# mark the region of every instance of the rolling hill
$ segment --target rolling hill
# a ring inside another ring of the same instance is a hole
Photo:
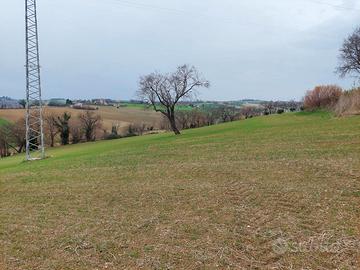
[[[152,126],[156,129],[160,129],[161,115],[150,109],[146,109],[145,107],[124,107],[118,108],[110,106],[98,106],[98,110],[94,111],[102,117],[102,128],[106,129],[107,131],[111,131],[112,125],[119,125],[121,133],[126,133],[127,128],[131,124],[140,124],[144,123],[148,127]],[[25,109],[0,109],[0,118],[5,119],[10,122],[14,122],[24,117],[25,115]],[[71,114],[73,118],[77,118],[75,117],[84,111],[66,107],[44,107],[44,113],[51,113],[62,114],[63,112],[67,112]],[[98,136],[99,137],[104,133],[100,129]]]
[[[176,137],[170,133],[63,147],[50,150],[48,159],[31,163],[23,162],[22,155],[0,160],[0,188],[1,195],[0,218],[0,268],[11,269],[249,269],[360,269],[360,117],[335,118],[327,113],[298,113],[255,118],[244,121],[185,131],[183,135]]]

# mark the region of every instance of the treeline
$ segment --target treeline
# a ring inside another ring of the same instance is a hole
[[[307,92],[304,98],[304,108],[309,111],[324,109],[332,111],[339,116],[359,114],[360,112],[360,88],[354,88],[350,90],[344,90],[340,87],[336,85],[321,85],[323,86],[318,86],[311,90]]]
[[[46,145],[48,147],[53,147],[58,145],[79,144],[77,143],[89,142],[97,140],[107,140],[142,135],[146,132],[152,131],[154,129],[151,125],[150,127],[144,124],[131,124],[127,129],[125,133],[120,134],[120,126],[114,123],[110,131],[105,128],[103,128],[102,119],[96,112],[90,110],[86,110],[76,116],[72,116],[68,111],[61,114],[57,114],[53,112],[44,114],[44,133]],[[26,136],[25,119],[23,118],[13,123],[10,122],[0,125],[0,157],[5,157],[24,152],[26,145]]]
[[[46,146],[51,147],[58,145],[76,144],[98,140],[108,140],[141,135],[145,133],[150,133],[154,131],[154,127],[141,123],[133,124],[127,127],[127,130],[120,133],[120,125],[113,124],[110,131],[103,127],[102,118],[95,111],[89,110],[85,110],[78,115],[74,116],[67,112],[61,114],[57,114],[53,112],[45,112],[44,117],[44,131]],[[181,130],[195,128],[246,119],[262,115],[279,114],[289,111],[301,110],[302,103],[296,102],[279,102],[264,102],[259,105],[251,105],[238,108],[234,106],[223,105],[214,107],[202,108],[194,108],[190,110],[180,110],[176,111],[176,124]],[[25,151],[26,139],[25,119],[23,118],[14,123],[6,123],[0,126],[0,157],[6,157],[17,153],[21,153]],[[161,122],[160,129],[165,130],[171,130],[169,121],[164,117]]]
[[[303,110],[303,103],[292,101],[269,101],[256,105],[248,105],[238,108],[239,107],[225,105],[205,108],[195,108],[191,110],[182,110],[176,111],[176,124],[181,130],[187,129],[196,128],[234,121],[241,120],[264,115],[279,114],[286,112],[291,112]],[[166,117],[163,117],[161,125],[161,129],[171,130],[171,127]]]

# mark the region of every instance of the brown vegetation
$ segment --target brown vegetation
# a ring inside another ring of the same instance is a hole
[[[337,103],[342,94],[343,90],[339,86],[333,85],[325,85],[321,86],[317,86],[312,90],[307,92],[305,97],[304,100],[304,106],[306,110],[311,110],[309,111],[320,109],[332,109]]]
[[[340,116],[345,115],[350,115],[359,114],[360,112],[360,88],[359,88],[348,91],[345,91],[340,98],[337,104],[336,105],[335,110],[336,114]]]
[[[110,106],[99,106],[95,113],[100,115],[103,121],[102,122],[103,128],[104,128],[110,131],[114,123],[119,126],[119,133],[126,134],[129,125],[143,122],[148,126],[152,126],[156,129],[160,128],[161,115],[158,113],[148,109],[140,109],[123,107],[119,108],[114,107]],[[25,116],[25,109],[0,109],[0,118],[6,120],[10,122],[15,122]],[[44,107],[45,114],[51,114],[60,115],[66,111],[76,117],[82,110],[65,107]],[[96,137],[101,137],[102,134],[98,133]]]
[[[20,119],[14,123],[8,123],[4,125],[0,126],[0,157],[4,157],[9,156],[13,153],[20,153],[24,150],[25,146],[25,139],[26,135],[25,126],[25,119],[23,118],[21,119]]]
[[[304,99],[304,108],[309,111],[312,111],[320,109],[326,109],[334,112],[337,116],[352,115],[360,114],[360,88],[356,88],[347,91],[343,91],[340,87],[333,85],[327,86],[319,86],[315,87],[313,91],[308,91]]]

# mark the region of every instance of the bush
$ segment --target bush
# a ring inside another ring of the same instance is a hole
[[[277,112],[277,114],[283,114],[285,112],[284,109],[278,109]]]
[[[343,92],[337,104],[336,103],[335,111],[337,115],[342,116],[340,115],[353,114],[359,114],[360,112],[360,88],[359,88]]]
[[[117,124],[113,124],[112,127],[110,135],[109,133],[108,135],[105,130],[104,135],[104,139],[107,140],[111,140],[118,139],[122,138],[122,136],[118,134],[119,125]]]
[[[316,87],[312,90],[307,92],[307,93],[304,99],[304,106],[306,110],[310,110],[310,111],[318,109],[333,109],[339,100],[343,92],[342,88],[338,86],[334,85],[329,85],[325,86],[318,86]]]
[[[118,139],[122,138],[122,136],[117,134],[111,133],[110,134],[106,134],[104,137],[105,140],[111,140]]]
[[[131,124],[128,128],[127,136],[129,137],[134,136],[139,136],[143,135],[143,134],[147,129],[145,124],[143,123],[141,124]]]

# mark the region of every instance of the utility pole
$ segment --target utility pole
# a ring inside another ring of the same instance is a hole
[[[43,126],[43,113],[41,93],[40,68],[39,57],[39,47],[37,17],[36,0],[25,0],[26,44],[26,120],[26,160],[31,161],[29,160],[43,159],[45,156]]]

